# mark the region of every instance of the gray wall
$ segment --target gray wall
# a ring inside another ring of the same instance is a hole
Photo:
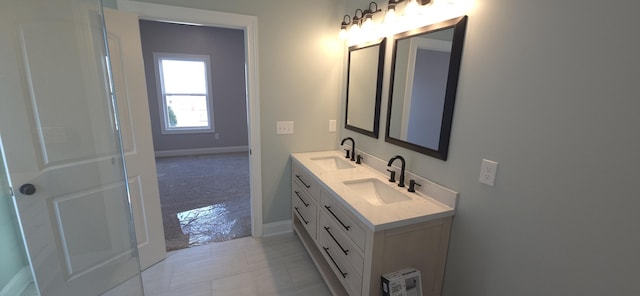
[[[637,88],[640,75],[640,40],[637,36],[637,13],[640,3],[632,1],[568,1],[477,0],[469,15],[453,122],[449,157],[446,162],[419,154],[346,130],[341,130],[341,136],[355,136],[357,146],[384,159],[400,153],[407,159],[408,169],[460,192],[458,210],[454,220],[446,269],[444,296],[550,295],[640,295],[640,188],[638,184],[640,177],[640,101]],[[483,157],[499,162],[495,188],[478,183],[480,165]],[[345,14],[368,5],[368,0],[349,0]],[[386,94],[383,98],[382,114],[386,114]],[[389,92],[386,81],[382,93]]]
[[[102,0],[102,3],[104,7],[113,8],[115,9],[117,6],[117,0]]]
[[[205,148],[214,148],[240,146],[248,146],[248,139],[245,82],[244,34],[243,30],[192,26],[141,20],[140,27],[148,95],[153,135],[154,149],[158,151]],[[210,57],[212,84],[212,101],[215,132],[220,136],[218,140],[213,133],[161,134],[161,128],[162,120],[160,114],[158,93],[155,76],[153,52],[206,55]]]

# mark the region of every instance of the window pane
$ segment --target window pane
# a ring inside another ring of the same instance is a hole
[[[162,59],[162,70],[165,93],[176,94],[176,93],[199,94],[206,94],[206,81],[205,62],[201,61],[188,61],[180,60]]]
[[[168,129],[175,128],[198,127],[209,127],[209,116],[207,111],[206,96],[186,96],[174,95],[172,96],[166,96],[166,105],[168,109],[167,111]]]

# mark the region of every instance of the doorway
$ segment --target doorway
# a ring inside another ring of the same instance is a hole
[[[146,20],[139,20],[140,36],[147,88],[149,111],[155,154],[166,247],[168,251],[251,235],[250,196],[246,86],[245,71],[245,33],[239,29],[189,25]]]
[[[260,130],[260,106],[259,102],[257,60],[258,56],[257,49],[257,18],[253,16],[242,15],[169,6],[132,1],[117,0],[118,10],[132,12],[138,15],[140,20],[158,21],[216,27],[238,29],[244,31],[245,58],[246,62],[245,66],[248,130],[248,143],[251,215],[251,234],[254,238],[263,236],[262,207],[262,193]]]

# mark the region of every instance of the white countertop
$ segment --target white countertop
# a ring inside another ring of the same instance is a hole
[[[318,165],[312,158],[336,156],[337,157],[344,157],[344,155],[336,151],[322,151],[324,152],[295,153],[291,155],[292,160],[299,163],[304,168],[318,178],[324,189],[334,194],[343,205],[372,231],[378,231],[451,216],[455,215],[455,200],[457,196],[457,192],[423,179],[418,182],[423,184],[417,192],[411,193],[407,191],[407,187],[399,187],[395,184],[388,182],[388,176],[364,164],[358,165],[354,168],[337,170],[327,170]],[[360,179],[375,178],[387,183],[393,188],[408,197],[408,200],[388,204],[374,205],[360,198],[342,182]],[[435,198],[429,194],[440,195]],[[409,177],[405,181],[408,187]],[[452,202],[440,202],[452,199]]]

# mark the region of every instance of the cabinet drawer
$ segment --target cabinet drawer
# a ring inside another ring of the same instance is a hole
[[[338,224],[331,219],[325,211],[320,213],[319,220],[318,235],[325,242],[338,250],[338,257],[343,257],[345,261],[349,262],[351,264],[358,274],[362,274],[364,263],[363,257],[355,243],[347,236]]]
[[[303,186],[294,181],[292,184],[292,199],[300,201],[305,207],[310,207],[306,205],[308,205],[313,204],[314,208],[316,204],[316,199],[312,198],[310,194],[305,190],[301,188]]]
[[[348,214],[346,209],[341,205],[332,197],[323,192],[321,204],[321,210],[325,212],[330,219],[335,222],[339,229],[343,231],[355,244],[359,248],[363,251],[365,250],[366,234],[359,224]]]
[[[318,244],[320,248],[320,251],[331,268],[334,272],[337,278],[338,278],[350,295],[361,295],[362,287],[362,275],[356,271],[352,265],[347,262],[344,256],[339,256],[342,252],[328,236],[318,235]]]
[[[319,202],[320,196],[320,187],[315,178],[313,177],[296,163],[293,163],[292,168],[293,173],[292,176],[293,184],[298,184],[300,188],[302,188],[308,192],[311,198]]]
[[[297,215],[300,221],[305,227],[307,231],[312,238],[316,238],[317,212],[317,206],[314,202],[310,200],[305,202],[294,193],[292,197],[292,211],[294,215]]]

